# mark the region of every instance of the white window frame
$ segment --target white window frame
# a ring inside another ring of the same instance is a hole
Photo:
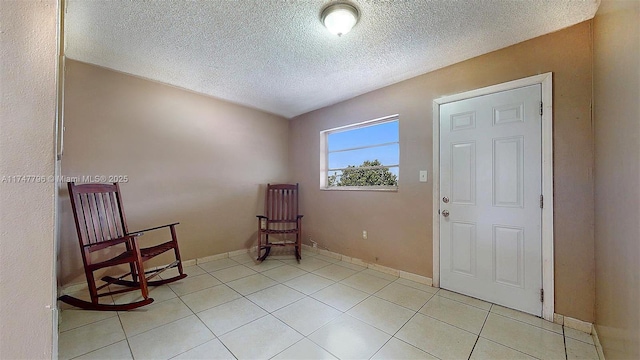
[[[328,138],[330,134],[363,128],[391,122],[398,122],[398,128],[400,128],[399,114],[395,114],[375,119],[325,130],[320,132],[320,189],[331,191],[390,191],[394,192],[398,191],[398,186],[338,186],[328,187],[328,175],[330,171],[339,170],[343,169],[329,169],[328,162],[329,156],[328,145]],[[384,143],[346,149],[342,149],[339,151],[349,151],[361,149],[388,145],[397,143],[400,148],[400,135],[398,134],[398,142]],[[398,179],[399,181],[400,163],[400,158],[396,164],[381,166],[381,168],[398,168]]]

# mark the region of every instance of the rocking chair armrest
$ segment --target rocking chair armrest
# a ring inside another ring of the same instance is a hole
[[[304,215],[297,215],[297,219],[301,219]]]
[[[144,234],[141,233],[134,234],[128,234],[122,237],[104,241],[97,243],[83,245],[88,248],[91,253],[92,252],[96,251],[112,246],[132,240],[135,240],[136,237]]]
[[[173,223],[155,227],[147,229],[137,231],[129,233],[129,234],[126,235],[141,235],[145,232],[161,229],[162,228],[171,227],[179,224],[179,222],[175,222],[177,223]]]

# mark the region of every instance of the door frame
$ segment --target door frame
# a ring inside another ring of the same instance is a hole
[[[555,300],[554,291],[554,274],[553,221],[553,118],[552,72],[546,73],[465,92],[453,95],[446,96],[433,100],[433,217],[433,286],[440,287],[440,181],[440,106],[448,103],[537,84],[541,84],[543,108],[542,121],[542,193],[544,201],[542,212],[542,281],[544,297],[542,316],[545,320],[553,321]]]

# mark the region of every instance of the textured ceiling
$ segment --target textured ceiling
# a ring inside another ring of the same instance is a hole
[[[204,1],[68,0],[65,22],[66,53],[67,57],[177,86],[290,118],[442,67],[573,25],[593,17],[600,0],[471,0],[467,1],[373,0],[353,0],[361,15],[359,22],[350,33],[340,37],[330,34],[320,22],[319,15],[328,0],[214,0]]]

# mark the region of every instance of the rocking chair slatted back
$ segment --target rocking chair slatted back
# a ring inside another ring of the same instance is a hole
[[[128,233],[124,212],[119,195],[119,186],[116,182],[115,184],[95,184],[79,186],[75,187],[73,192],[71,192],[71,184],[69,184],[72,204],[74,215],[77,220],[76,225],[79,240],[82,247],[95,251],[98,247],[91,246],[106,241],[121,238]]]
[[[298,188],[297,184],[293,185],[287,184],[281,184],[273,185],[269,184],[267,188],[267,198],[265,202],[265,213],[270,222],[276,223],[285,222],[296,222],[298,213]]]

